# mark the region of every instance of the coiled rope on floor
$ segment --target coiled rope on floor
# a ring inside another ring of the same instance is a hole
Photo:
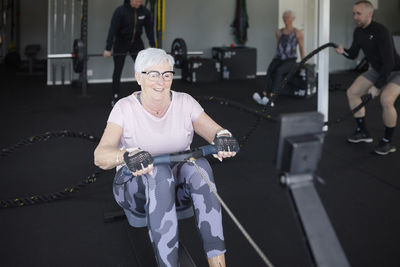
[[[62,190],[47,194],[36,195],[36,194],[24,197],[18,197],[10,199],[6,199],[0,200],[0,209],[20,207],[43,203],[46,203],[67,198],[72,194],[77,193],[88,185],[94,183],[99,175],[105,171],[100,169],[99,170],[77,183],[66,187]],[[47,132],[43,134],[32,136],[22,140],[10,147],[2,149],[0,153],[0,157],[2,158],[6,157],[22,148],[30,145],[55,139],[68,137],[69,138],[80,138],[94,143],[98,143],[99,139],[93,135],[88,134],[81,132],[74,132],[66,130],[54,132]]]

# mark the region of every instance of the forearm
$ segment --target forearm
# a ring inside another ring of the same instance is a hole
[[[110,25],[110,26],[106,42],[106,45],[105,50],[110,51],[111,51],[113,45],[115,33],[117,31],[115,30],[113,25]]]
[[[213,141],[215,137],[217,132],[224,129],[223,127],[222,127],[213,120],[204,112],[197,119],[193,124],[195,132],[211,144]]]
[[[344,49],[343,56],[345,56],[347,58],[352,60],[358,57],[359,52],[361,48],[360,47],[357,43],[355,39],[357,38],[355,34],[353,41],[353,42],[350,48],[348,49]]]
[[[146,35],[149,41],[149,45],[152,47],[155,47],[155,39],[154,35],[153,24],[149,22],[150,23],[146,24],[145,31],[146,31]]]
[[[107,51],[111,51],[113,45],[114,39],[115,36],[119,27],[119,19],[121,15],[116,10],[113,15],[111,20],[109,29],[106,42],[106,49]]]
[[[94,164],[100,168],[106,170],[114,168],[119,165],[124,164],[123,156],[126,151],[125,149],[121,150],[115,147],[109,146],[105,146],[101,147],[97,147],[95,151],[94,152]]]
[[[211,144],[213,141],[215,137],[218,132],[224,129],[224,128],[217,124],[216,123],[215,127],[207,129],[208,130],[201,132],[203,133],[197,133],[201,136],[208,142]]]
[[[304,48],[301,48],[300,51],[301,60],[303,60],[305,56],[305,53]]]

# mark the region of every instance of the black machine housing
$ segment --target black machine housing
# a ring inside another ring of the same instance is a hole
[[[278,123],[278,140],[276,166],[281,171],[292,173],[313,173],[317,168],[318,161],[321,156],[323,140],[324,135],[322,130],[324,122],[322,113],[314,112],[302,112],[304,113],[283,114]]]
[[[280,88],[278,92],[279,95],[293,96],[295,97],[306,98],[314,96],[317,92],[317,77],[315,69],[315,64],[311,64],[307,63],[303,67],[298,69],[298,70],[286,84],[285,88]],[[298,65],[295,67],[298,68]]]
[[[212,57],[218,60],[221,64],[221,78],[224,80],[239,80],[252,79],[256,78],[257,58],[257,52],[256,48],[248,47],[237,46],[235,47],[212,47]]]
[[[213,82],[221,80],[221,65],[219,61],[215,59],[209,58],[192,57],[187,59],[183,65],[182,72],[182,78],[187,81],[192,83],[203,82]]]

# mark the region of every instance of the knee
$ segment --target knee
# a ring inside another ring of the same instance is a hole
[[[203,180],[202,176],[194,165],[190,163],[189,163],[182,165],[182,172],[188,174],[187,177],[188,181],[190,184],[194,189],[198,188],[203,184]],[[204,176],[205,175],[212,183],[214,182],[212,170],[210,165],[206,158],[200,158],[196,160],[196,163],[200,169]]]
[[[386,109],[394,107],[394,103],[395,99],[391,96],[387,94],[382,94],[380,98],[380,101],[383,109]]]
[[[197,165],[208,172],[209,173],[213,172],[212,171],[211,166],[208,161],[208,160],[204,158],[200,158],[196,160]]]
[[[351,87],[347,89],[346,94],[347,98],[350,99],[360,97],[360,95],[356,93],[354,88],[352,87]]]
[[[196,160],[196,163],[202,171],[206,173],[206,174],[212,182],[213,180],[213,176],[212,169],[207,159],[203,158],[200,158]],[[197,172],[197,169],[196,170]]]

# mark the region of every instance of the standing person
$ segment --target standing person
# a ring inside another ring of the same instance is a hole
[[[282,17],[285,25],[285,27],[276,31],[277,50],[274,57],[267,70],[264,87],[261,91],[253,93],[253,98],[258,104],[267,105],[270,99],[275,93],[283,79],[285,74],[286,74],[296,65],[297,55],[297,45],[299,45],[301,59],[305,58],[304,45],[304,36],[302,31],[293,27],[293,22],[295,19],[294,11],[288,10],[284,12]]]
[[[353,35],[353,42],[350,49],[344,49],[342,45],[335,49],[338,54],[341,54],[350,59],[356,59],[361,48],[371,66],[369,70],[360,75],[353,83],[347,91],[348,102],[351,110],[362,102],[361,96],[369,92],[374,98],[380,94],[380,101],[383,112],[383,122],[385,129],[383,137],[375,149],[376,154],[386,155],[397,150],[392,143],[392,138],[397,122],[397,113],[394,104],[400,93],[400,58],[395,49],[393,39],[388,29],[383,25],[372,20],[374,8],[372,4],[368,1],[357,1],[353,7],[353,17],[357,26]],[[371,143],[373,139],[368,132],[365,121],[365,107],[354,114],[357,126],[355,133],[346,140],[352,143],[358,143],[362,142]]]
[[[150,46],[155,48],[154,30],[152,21],[150,11],[142,5],[142,0],[124,0],[124,4],[118,7],[114,12],[111,21],[106,44],[106,48],[103,54],[106,57],[110,57],[112,54],[111,50],[114,44],[114,53],[118,54],[129,53],[134,61],[138,52],[144,48],[144,44],[141,38],[142,28],[144,27]],[[111,106],[113,106],[119,97],[120,81],[125,60],[125,56],[117,55],[114,58],[114,66],[112,86],[112,97]]]
[[[149,48],[139,52],[135,64],[135,77],[141,89],[117,102],[110,113],[105,131],[94,153],[95,164],[103,169],[117,168],[113,188],[116,201],[122,208],[127,209],[135,215],[147,219],[149,233],[159,266],[178,266],[178,226],[176,209],[193,202],[197,225],[210,266],[225,267],[225,248],[222,222],[221,207],[217,199],[192,163],[188,163],[153,166],[153,156],[162,154],[178,152],[189,149],[195,131],[208,142],[216,145],[218,154],[213,156],[221,159],[235,156],[239,148],[238,142],[229,131],[223,128],[208,116],[198,102],[187,94],[171,90],[173,75],[174,59],[163,50],[154,48]],[[215,186],[211,167],[205,157],[195,160],[209,181]]]

